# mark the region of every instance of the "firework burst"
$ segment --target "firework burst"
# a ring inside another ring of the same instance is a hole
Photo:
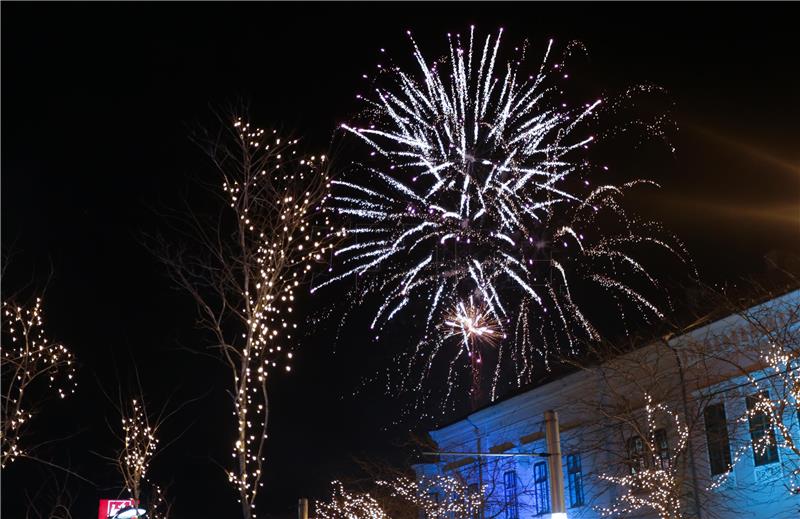
[[[476,342],[485,342],[493,345],[502,335],[501,327],[488,308],[477,305],[471,296],[467,302],[458,302],[444,321],[446,332],[445,338],[456,337],[461,338],[463,344],[470,356],[472,349],[470,345]]]
[[[474,366],[474,341],[496,340],[496,366],[491,394],[494,399],[503,363],[512,362],[517,384],[531,381],[535,357],[563,350],[576,352],[576,338],[598,339],[598,332],[572,293],[576,281],[598,287],[617,304],[630,304],[644,315],[661,317],[659,307],[636,286],[639,280],[657,288],[657,283],[632,253],[646,243],[683,255],[653,222],[639,221],[624,210],[620,200],[627,189],[649,181],[636,180],[617,185],[603,179],[606,168],[591,161],[587,149],[600,137],[614,132],[593,130],[600,110],[605,99],[571,106],[561,88],[569,76],[563,60],[555,60],[552,40],[534,74],[523,73],[524,47],[513,60],[500,64],[501,32],[480,39],[471,28],[467,37],[449,36],[448,55],[430,63],[411,37],[417,73],[410,73],[397,66],[380,67],[391,79],[387,87],[377,87],[371,96],[358,96],[368,105],[366,122],[341,126],[368,146],[371,156],[358,167],[358,176],[337,181],[334,203],[339,214],[348,219],[347,234],[352,242],[335,252],[335,275],[313,289],[356,275],[361,295],[378,292],[382,298],[370,326],[377,331],[404,312],[423,328],[416,348],[405,357],[409,364],[421,363],[424,373],[415,383],[418,388],[437,356],[449,358],[448,397],[461,364]],[[463,339],[458,349],[448,346],[444,340],[457,334]],[[475,325],[475,317],[492,325]]]
[[[499,341],[506,337],[500,324],[486,305],[477,304],[471,295],[466,302],[462,301],[457,302],[449,314],[444,317],[442,340],[446,341],[452,338],[457,338],[462,346],[462,350],[466,355],[469,361],[472,378],[472,385],[470,389],[470,394],[477,398],[480,388],[480,378],[483,361],[482,347],[496,347]]]

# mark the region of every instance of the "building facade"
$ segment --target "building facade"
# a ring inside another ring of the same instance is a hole
[[[787,378],[765,360],[763,345],[782,339],[797,347],[800,291],[794,291],[723,319],[700,325],[681,335],[664,338],[619,354],[599,355],[594,366],[580,366],[573,373],[486,407],[451,425],[430,432],[440,454],[436,460],[415,466],[418,476],[454,475],[468,482],[470,490],[484,494],[483,519],[524,519],[551,516],[548,465],[544,431],[544,411],[555,410],[559,415],[565,501],[568,518],[630,517],[753,518],[800,517],[800,496],[797,492],[798,450],[789,448],[786,440],[800,439],[800,420],[797,409],[797,388],[788,387]],[[785,429],[777,428],[766,412],[759,411],[767,400],[779,403]],[[765,327],[775,330],[774,338]]]

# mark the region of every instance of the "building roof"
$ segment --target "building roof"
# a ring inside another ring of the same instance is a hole
[[[456,419],[430,432],[437,442],[461,433],[466,424],[478,425],[491,422],[494,426],[504,421],[501,417],[519,413],[523,414],[535,407],[538,413],[546,401],[555,401],[566,387],[573,388],[582,381],[588,382],[586,371],[574,365],[562,364],[560,370],[530,385],[522,387],[489,404]],[[742,321],[742,317],[737,313],[721,315],[717,312],[708,314],[682,328],[680,335],[670,335],[644,341],[627,352],[640,350],[665,340],[672,348],[678,348],[689,341],[696,341],[709,335],[734,326]],[[795,288],[779,296],[761,300],[744,308],[747,313],[757,313],[772,306],[789,303],[800,305],[800,289]]]

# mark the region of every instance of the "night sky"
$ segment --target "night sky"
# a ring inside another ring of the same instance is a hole
[[[636,202],[684,240],[705,282],[725,282],[764,271],[764,255],[773,251],[800,254],[800,75],[796,4],[490,4],[466,3],[430,4],[32,4],[2,3],[2,247],[16,253],[2,281],[4,297],[32,283],[43,287],[52,267],[45,303],[48,334],[70,346],[80,362],[77,393],[62,404],[46,407],[40,426],[52,438],[70,437],[43,448],[42,455],[89,478],[96,486],[73,480],[78,497],[73,517],[94,517],[97,498],[117,496],[119,482],[101,455],[112,455],[113,439],[105,420],[111,409],[100,388],[113,393],[119,380],[129,383],[135,363],[152,408],[200,398],[177,413],[162,430],[162,444],[178,437],[153,463],[152,478],[170,484],[179,517],[223,517],[238,513],[234,495],[217,463],[227,462],[232,435],[224,369],[214,360],[185,351],[204,347],[206,337],[195,330],[193,302],[172,287],[158,261],[142,246],[143,235],[167,231],[158,215],[161,209],[175,207],[193,183],[213,181],[213,171],[187,135],[210,119],[211,109],[242,99],[249,100],[254,124],[292,128],[305,135],[305,144],[326,151],[338,124],[358,112],[355,96],[366,86],[360,75],[374,70],[381,46],[398,59],[409,58],[408,28],[431,57],[444,50],[446,32],[464,30],[472,23],[485,32],[504,26],[508,42],[528,39],[536,50],[552,36],[558,41],[581,40],[588,46],[592,88],[600,92],[646,81],[665,87],[675,107],[674,155],[661,155],[644,173],[664,185],[657,196]],[[271,387],[272,412],[263,513],[292,514],[298,496],[320,496],[329,480],[354,472],[353,456],[379,456],[401,461],[409,453],[394,445],[418,425],[413,419],[394,426],[399,407],[374,388],[350,398],[367,366],[379,366],[386,356],[361,328],[347,329],[334,349],[329,328],[309,329],[290,376],[276,376]],[[20,518],[25,489],[35,491],[43,476],[42,466],[25,459],[2,473],[2,513]],[[320,295],[313,307],[322,308],[342,295],[334,290]],[[344,163],[353,147],[343,146]]]

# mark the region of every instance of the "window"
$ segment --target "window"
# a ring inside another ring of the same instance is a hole
[[[512,470],[504,473],[504,480],[505,502],[506,505],[505,514],[506,519],[519,519],[517,497],[517,489],[516,472]]]
[[[584,494],[582,476],[582,471],[580,454],[571,454],[567,456],[567,464],[568,486],[570,503],[570,507],[578,507],[584,505]]]
[[[637,435],[628,439],[626,444],[627,450],[627,455],[630,474],[635,475],[646,469],[645,456],[645,447],[644,442],[641,437]]]
[[[774,430],[770,425],[768,416],[762,411],[757,409],[758,404],[761,399],[768,398],[768,393],[764,392],[756,395],[748,396],[746,399],[747,408],[749,412],[748,419],[755,466],[760,466],[770,464],[778,461],[778,457],[777,444]]]
[[[653,445],[656,464],[656,467],[667,471],[670,467],[670,451],[666,431],[665,429],[658,429],[654,431],[653,441],[654,445]]]
[[[725,409],[723,403],[708,405],[704,411],[705,428],[711,475],[716,476],[730,471],[732,465]]]
[[[534,515],[538,516],[546,514],[550,512],[550,501],[548,481],[547,466],[546,462],[539,462],[534,465]]]

